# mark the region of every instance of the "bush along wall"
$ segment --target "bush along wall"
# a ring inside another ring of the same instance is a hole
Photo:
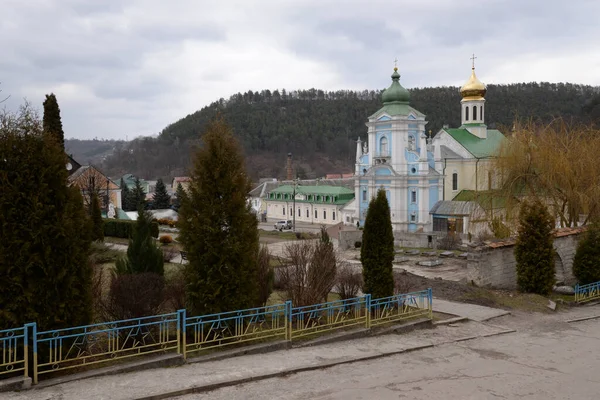
[[[136,221],[126,220],[104,219],[104,236],[107,237],[130,238],[133,228]],[[151,234],[153,238],[158,238],[159,234],[159,225],[157,221],[152,221],[151,226]]]

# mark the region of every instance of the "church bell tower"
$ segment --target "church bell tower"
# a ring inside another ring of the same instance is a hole
[[[485,112],[485,102],[486,86],[476,77],[474,62],[476,58],[473,54],[472,61],[472,72],[468,81],[461,87],[460,92],[462,98],[461,103],[461,117],[462,127],[466,129],[471,133],[478,137],[483,139],[487,138],[487,127],[484,122]]]

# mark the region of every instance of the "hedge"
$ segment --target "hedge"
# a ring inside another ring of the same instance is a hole
[[[104,236],[107,237],[130,238],[134,225],[137,221],[126,220],[104,219]],[[154,238],[158,238],[159,234],[159,225],[157,221],[152,221],[151,226],[151,233]]]

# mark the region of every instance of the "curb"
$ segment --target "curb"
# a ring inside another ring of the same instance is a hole
[[[574,319],[570,320],[566,320],[565,322],[570,323],[584,321],[593,319],[597,319],[600,318],[600,315],[595,315],[597,316],[591,316]]]
[[[211,391],[225,387],[234,386],[241,384],[269,379],[279,377],[283,377],[303,372],[325,369],[336,366],[372,360],[411,352],[436,347],[442,345],[461,342],[480,338],[497,336],[517,332],[513,329],[508,329],[503,331],[477,336],[469,336],[450,341],[443,342],[436,344],[431,344],[423,345],[401,350],[344,360],[302,367],[256,376],[207,384],[197,386],[166,393],[137,398],[134,400],[161,400],[179,396],[202,393]]]

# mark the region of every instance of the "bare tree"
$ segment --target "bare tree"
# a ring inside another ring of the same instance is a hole
[[[356,271],[352,266],[345,262],[340,265],[335,286],[335,289],[342,300],[353,298],[357,296],[363,285],[362,274],[360,271]]]

